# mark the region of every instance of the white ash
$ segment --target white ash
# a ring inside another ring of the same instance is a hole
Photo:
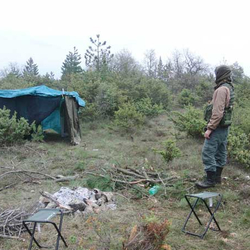
[[[97,189],[89,190],[88,188],[80,187],[75,189],[71,189],[67,187],[61,187],[60,190],[53,194],[52,193],[52,197],[59,203],[61,208],[69,208],[74,212],[78,210],[80,211],[87,212],[93,211],[94,212],[98,212],[102,210],[116,210],[116,205],[114,199],[113,192],[102,192]],[[41,206],[48,208],[58,207],[54,202],[46,198],[42,197],[40,201]]]

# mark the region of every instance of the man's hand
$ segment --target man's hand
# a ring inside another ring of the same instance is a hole
[[[207,129],[204,135],[204,136],[206,139],[210,139],[210,134],[211,136],[212,130],[211,129]]]

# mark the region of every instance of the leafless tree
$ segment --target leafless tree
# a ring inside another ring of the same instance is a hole
[[[183,54],[184,56],[184,65],[186,73],[191,74],[189,75],[194,75],[201,74],[206,72],[208,68],[208,65],[206,65],[201,57],[197,56],[192,53],[187,49],[185,49]]]
[[[119,52],[115,54],[115,55],[111,61],[110,66],[112,70],[113,71],[123,75],[124,76],[128,76],[133,75],[139,72],[140,70],[140,66],[138,62],[134,59],[130,51],[124,49]]]
[[[22,67],[17,63],[9,63],[8,67],[3,68],[5,69],[0,70],[0,77],[4,78],[10,75],[12,75],[16,77],[21,77],[22,75],[23,67]]]
[[[158,62],[156,58],[156,54],[154,50],[152,49],[147,51],[146,52],[144,55],[144,67],[146,74],[150,77],[156,77],[157,73],[157,68]]]

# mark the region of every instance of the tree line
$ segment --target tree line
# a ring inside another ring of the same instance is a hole
[[[130,105],[134,103],[137,107],[142,106],[141,103],[161,106],[165,109],[169,109],[170,105],[177,104],[183,107],[187,105],[201,106],[211,98],[214,85],[214,69],[199,56],[195,55],[187,49],[182,51],[174,51],[171,56],[167,58],[157,57],[153,49],[146,51],[143,62],[139,63],[128,50],[124,49],[116,54],[112,53],[112,49],[107,41],[102,41],[100,35],[96,35],[94,38],[90,38],[90,44],[86,50],[83,58],[76,47],[66,55],[66,59],[62,62],[61,71],[62,74],[60,79],[56,79],[53,71],[44,75],[40,75],[38,65],[34,62],[33,58],[29,58],[23,68],[12,62],[7,68],[0,70],[0,89],[15,89],[40,85],[44,84],[49,87],[71,91],[77,91],[87,104],[82,117],[94,119],[98,117],[113,117],[116,111],[126,104]],[[250,84],[249,77],[246,76],[242,67],[236,62],[230,65],[233,71],[233,80],[236,85]],[[82,60],[86,65],[82,68]]]
[[[129,51],[125,49],[114,55],[111,51],[111,47],[106,41],[102,41],[99,34],[94,38],[90,37],[90,43],[84,55],[85,68],[81,67],[82,61],[82,57],[75,46],[66,56],[66,58],[62,64],[61,71],[62,75],[60,80],[69,79],[72,74],[80,74],[89,71],[95,71],[102,75],[109,73],[114,73],[119,74],[125,77],[133,75],[140,74],[150,78],[159,79],[163,81],[170,86],[173,91],[177,91],[182,88],[194,89],[199,82],[201,76],[211,80],[213,77],[213,70],[210,65],[206,64],[201,57],[193,54],[187,49],[181,52],[179,51],[174,51],[171,56],[163,62],[162,57],[157,58],[155,51],[153,49],[146,51],[143,62],[142,64],[138,63]],[[1,81],[5,78],[11,80],[11,78],[23,78],[27,83],[42,84],[47,84],[55,80],[55,76],[53,72],[49,72],[42,76],[40,75],[38,66],[34,61],[32,57],[30,57],[23,68],[15,63],[10,63],[8,67],[0,71]],[[236,62],[232,66],[235,83],[237,83],[246,78],[243,68]]]
[[[23,68],[12,62],[7,68],[0,71],[0,89],[16,89],[44,84],[52,88],[70,91],[77,91],[86,103],[86,107],[80,110],[80,118],[84,121],[90,122],[105,119],[112,120],[117,127],[130,131],[146,124],[150,118],[164,112],[184,108],[178,115],[179,119],[177,125],[189,135],[202,135],[204,126],[202,107],[211,99],[214,86],[214,68],[205,63],[203,59],[187,50],[179,51],[174,51],[170,57],[166,59],[156,56],[155,50],[148,50],[145,54],[143,63],[137,62],[130,52],[125,49],[115,54],[111,52],[111,47],[106,41],[102,41],[99,34],[94,38],[90,38],[90,45],[84,54],[85,68],[82,67],[82,57],[75,46],[66,56],[61,68],[62,75],[60,79],[56,79],[52,71],[43,75],[39,74],[39,67],[30,57]],[[239,162],[250,167],[250,122],[249,118],[250,112],[250,78],[245,75],[242,67],[236,62],[231,65],[236,95],[233,123],[229,137],[229,154]],[[169,112],[169,117],[173,116],[175,112]]]

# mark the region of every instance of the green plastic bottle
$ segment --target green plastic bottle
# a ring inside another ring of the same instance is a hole
[[[149,189],[149,195],[153,196],[154,195],[159,191],[160,187],[159,185],[155,185]]]

